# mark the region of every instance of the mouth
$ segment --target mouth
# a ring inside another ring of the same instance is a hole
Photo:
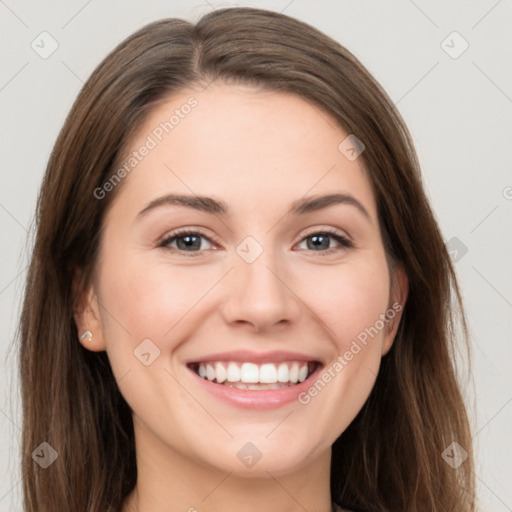
[[[241,390],[252,391],[279,390],[293,387],[301,384],[320,368],[321,363],[314,360],[290,360],[285,361],[265,362],[261,364],[249,361],[215,360],[191,362],[187,364],[188,368],[202,379],[217,385]]]
[[[186,366],[193,377],[194,381],[199,385],[198,391],[206,393],[215,398],[234,407],[257,410],[266,410],[279,408],[297,400],[299,395],[305,391],[320,373],[324,365],[320,360],[311,355],[296,352],[284,351],[269,351],[264,353],[245,350],[232,351],[206,355],[202,357],[185,361]]]

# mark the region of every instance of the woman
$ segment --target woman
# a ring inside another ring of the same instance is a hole
[[[81,90],[52,152],[38,203],[37,237],[27,283],[21,326],[21,366],[23,405],[23,476],[26,511],[92,511],[257,510],[450,511],[475,510],[470,428],[454,371],[453,334],[457,319],[466,331],[456,278],[436,222],[422,188],[419,166],[407,129],[388,96],[353,55],[337,43],[306,24],[277,13],[249,8],[235,8],[213,11],[194,25],[175,18],[152,23],[126,39],[102,62]]]

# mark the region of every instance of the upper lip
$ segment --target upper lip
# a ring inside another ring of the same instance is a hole
[[[186,364],[209,362],[216,361],[250,362],[255,364],[276,363],[290,361],[319,362],[318,358],[310,355],[296,352],[286,351],[280,351],[256,352],[244,350],[237,350],[233,351],[215,353],[187,360]]]

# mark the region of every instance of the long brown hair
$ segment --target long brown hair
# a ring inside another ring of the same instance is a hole
[[[73,316],[74,300],[90,277],[94,268],[105,212],[121,186],[99,201],[93,193],[111,178],[124,147],[154,108],[176,92],[195,85],[205,86],[213,81],[252,84],[272,90],[298,94],[333,116],[344,130],[357,136],[366,145],[362,157],[373,187],[388,257],[402,265],[409,279],[409,294],[395,341],[382,363],[376,384],[362,410],[333,446],[331,477],[332,500],[356,511],[439,512],[474,510],[474,480],[470,430],[455,368],[457,331],[467,347],[467,331],[456,277],[441,234],[422,187],[419,164],[407,128],[391,100],[362,64],[344,47],[307,24],[278,13],[250,8],[227,8],[208,13],[195,25],[180,19],[166,19],[149,24],[122,42],[95,70],[82,89],[61,130],[48,163],[37,206],[37,233],[27,281],[20,327],[20,362],[23,410],[22,469],[26,512],[84,511],[91,512],[119,511],[137,480],[132,412],[117,388],[106,354],[88,351],[79,344]],[[44,441],[59,453],[53,465],[43,470],[30,455]],[[456,468],[444,461],[441,453],[454,441],[468,453],[468,458]],[[72,286],[78,268],[83,275],[82,283]]]

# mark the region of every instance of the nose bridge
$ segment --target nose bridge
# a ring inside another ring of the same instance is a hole
[[[230,277],[229,294],[224,312],[228,322],[249,322],[259,329],[285,321],[291,321],[295,319],[299,311],[298,300],[287,284],[287,275],[285,263],[279,257],[278,253],[267,244],[264,248],[262,243],[251,237],[247,237],[237,246],[233,270]]]

